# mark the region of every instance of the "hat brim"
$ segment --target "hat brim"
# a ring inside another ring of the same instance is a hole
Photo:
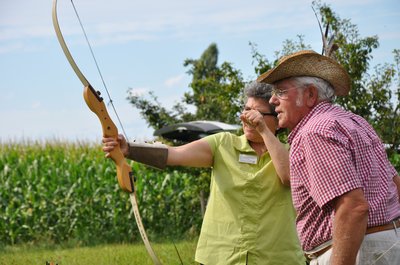
[[[260,82],[272,84],[284,79],[293,77],[306,76],[318,77],[327,81],[334,87],[335,95],[340,96],[348,95],[351,86],[350,77],[343,67],[334,60],[326,56],[321,55],[313,51],[306,50],[304,51],[297,52],[282,58],[276,67],[264,73],[257,78],[257,81]]]

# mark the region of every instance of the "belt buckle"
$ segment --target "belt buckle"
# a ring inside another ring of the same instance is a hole
[[[306,258],[310,259],[309,260],[309,261],[313,259],[317,259],[318,257],[322,255],[326,252],[332,248],[332,245],[328,245],[326,246],[321,249],[319,249],[319,250],[312,253],[305,253]]]
[[[310,261],[317,258],[318,256],[314,254],[316,253],[309,253],[311,254],[306,254],[306,258]]]

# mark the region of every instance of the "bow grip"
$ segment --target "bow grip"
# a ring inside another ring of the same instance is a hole
[[[90,85],[84,87],[84,98],[86,103],[92,112],[96,114],[100,121],[102,128],[104,137],[113,137],[116,141],[118,137],[118,130],[114,123],[110,117],[107,110],[103,100],[100,96],[100,93],[97,93]],[[119,145],[110,152],[110,158],[115,162],[117,170],[117,177],[120,188],[124,191],[130,193],[134,191],[134,185],[132,177],[132,169],[127,163]]]

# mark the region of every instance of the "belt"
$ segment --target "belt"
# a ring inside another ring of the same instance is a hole
[[[310,253],[310,254],[305,253],[305,256],[308,261],[312,261],[310,260],[315,259],[317,258],[332,248],[332,245],[330,245],[314,253]]]
[[[385,231],[393,229],[400,228],[400,218],[399,220],[393,221],[390,223],[383,225],[371,227],[367,228],[366,233],[366,234],[370,234],[378,232]],[[309,260],[318,258],[320,256],[332,248],[332,245],[330,245],[314,253],[309,254],[305,254],[306,258]]]
[[[369,234],[383,231],[390,230],[394,228],[395,229],[400,227],[400,219],[393,221],[390,223],[383,225],[372,227],[367,228],[366,233],[367,234]]]

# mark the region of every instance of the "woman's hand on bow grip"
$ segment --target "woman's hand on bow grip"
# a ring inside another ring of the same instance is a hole
[[[103,145],[102,150],[106,153],[106,157],[109,158],[110,154],[114,149],[115,147],[119,145],[122,153],[125,157],[129,152],[129,146],[124,136],[120,134],[119,133],[117,140],[115,138],[111,137],[103,137],[102,140]]]

